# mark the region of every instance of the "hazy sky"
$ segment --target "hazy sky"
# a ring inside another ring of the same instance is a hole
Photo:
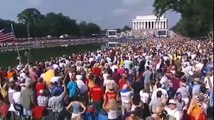
[[[78,21],[83,21],[92,22],[96,23],[102,27],[102,29],[109,28],[121,28],[125,25],[127,25],[131,26],[132,24],[132,20],[138,15],[148,15],[152,14],[153,9],[152,5],[154,1],[155,0],[1,0],[0,9],[0,18],[13,20],[17,21],[17,14],[21,12],[23,10],[27,8],[36,8],[43,14],[50,12],[60,13],[60,12],[69,17]],[[166,16],[169,20],[169,27],[171,27],[176,24],[179,20],[180,19],[180,15],[173,12],[169,12],[165,14],[167,15]]]

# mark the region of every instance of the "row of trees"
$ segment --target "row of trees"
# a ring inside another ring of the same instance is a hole
[[[66,34],[77,37],[82,36],[89,37],[93,34],[99,35],[101,33],[101,29],[97,24],[91,23],[82,22],[78,24],[77,24],[76,20],[70,18],[60,13],[58,14],[52,12],[45,15],[41,14],[40,11],[34,8],[28,8],[23,11],[17,15],[18,19],[18,23],[12,22],[14,21],[4,20],[0,19],[0,29],[10,27],[11,23],[14,25],[14,29],[15,31],[16,37],[27,37],[28,35],[28,30],[31,37],[44,37],[50,35],[58,37],[61,35]]]
[[[155,0],[154,4],[153,5],[155,9],[154,12],[156,15],[160,16],[166,12],[166,11],[171,10],[181,14],[181,19],[177,24],[177,25],[173,27],[175,31],[183,35],[191,37],[200,37],[209,35],[209,33],[213,31],[213,0]]]

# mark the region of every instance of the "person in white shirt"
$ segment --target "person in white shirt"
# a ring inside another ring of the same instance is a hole
[[[120,92],[122,105],[121,107],[122,111],[122,115],[125,115],[125,112],[130,110],[131,106],[131,98],[133,94],[133,90],[132,89],[130,90],[127,84],[124,84],[123,87]]]
[[[102,74],[103,78],[103,86],[106,86],[106,81],[108,80],[109,76],[109,74],[108,74],[106,69],[104,69],[102,73],[103,75]]]
[[[78,87],[80,91],[80,94],[83,94],[87,92],[88,91],[88,87],[87,86],[82,80],[83,76],[82,78],[82,75],[76,75],[76,82]]]
[[[175,100],[174,99],[170,99],[169,101],[169,105],[165,107],[166,112],[167,110],[168,115],[173,116],[175,118],[177,119],[175,120],[182,120],[182,116],[181,112],[177,110],[177,105]]]
[[[114,71],[116,70],[114,69],[118,69],[118,66],[116,61],[115,63],[113,63],[112,67],[111,65],[111,70]]]
[[[15,86],[15,91],[13,95],[13,99],[14,103],[21,104],[21,87],[18,85]]]
[[[212,72],[208,72],[207,75],[204,80],[205,87],[209,90],[213,89],[213,76]]]
[[[188,62],[184,63],[184,64],[182,68],[182,71],[185,75],[187,78],[189,75],[189,73],[192,69],[192,67],[189,62]]]
[[[59,83],[61,81],[62,77],[60,76],[53,76],[51,79],[51,83]]]
[[[148,104],[149,100],[149,96],[150,98],[149,94],[149,90],[145,88],[139,92],[141,101],[144,103]]]
[[[165,75],[161,78],[160,83],[162,86],[162,88],[168,87],[169,80],[167,76],[167,75],[171,73],[165,73]]]
[[[157,89],[154,91],[153,92],[151,98],[151,100],[157,99],[156,95],[158,91],[161,91],[162,93],[162,97],[168,98],[168,95],[166,90],[162,88],[161,89],[161,84],[159,83],[157,83],[156,87],[157,85]]]

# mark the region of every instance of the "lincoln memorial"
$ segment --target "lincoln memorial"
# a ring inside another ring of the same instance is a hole
[[[144,16],[136,16],[136,17],[133,21],[132,29],[135,30],[155,30],[168,29],[168,19],[164,16],[158,17],[154,15],[148,15]]]

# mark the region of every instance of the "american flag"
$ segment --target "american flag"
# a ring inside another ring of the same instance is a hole
[[[13,41],[15,38],[13,33],[11,29],[3,28],[5,29],[1,29],[0,32],[0,42],[11,41]]]

